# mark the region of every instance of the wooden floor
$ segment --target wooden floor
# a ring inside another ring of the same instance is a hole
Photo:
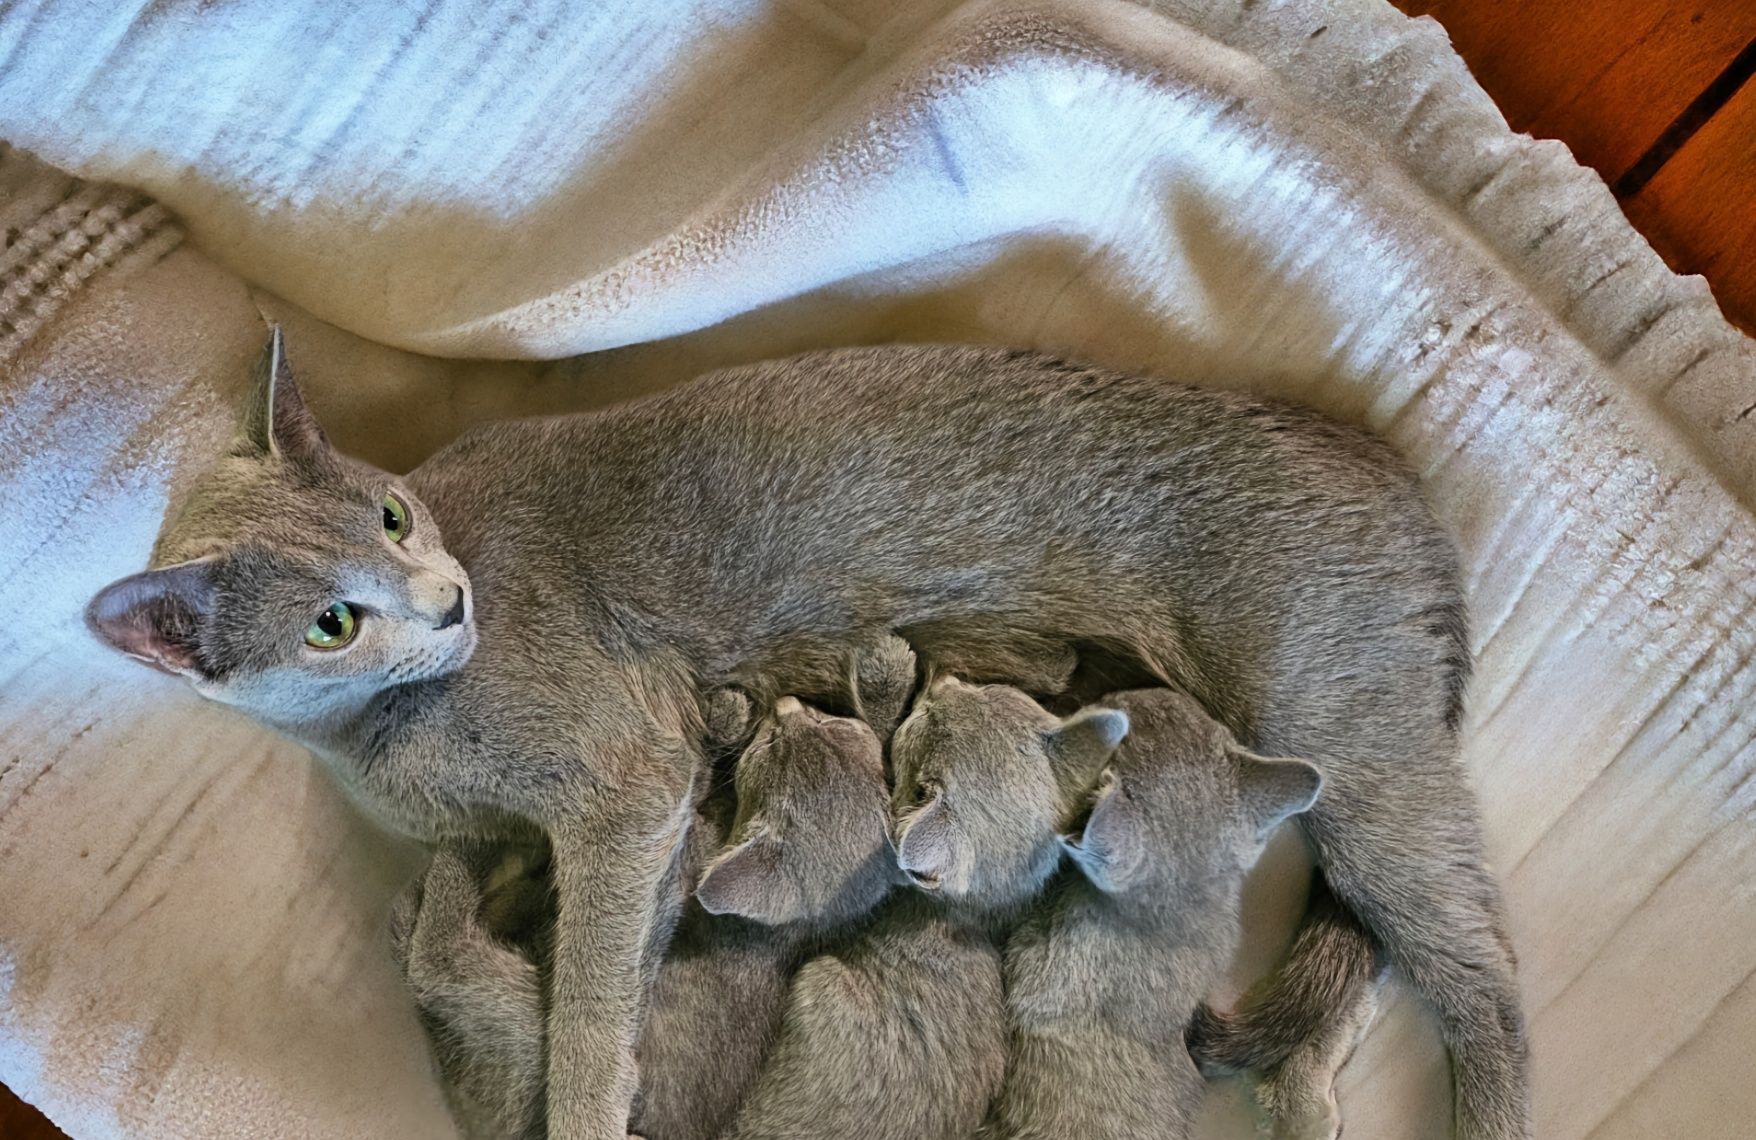
[[[1756,80],[1756,0],[1392,0],[1410,15],[1432,15],[1448,29],[1452,41],[1516,130],[1563,140],[1610,184],[1628,216],[1677,271],[1704,274],[1728,317],[1756,334]],[[0,1085],[0,1140],[55,1140],[63,1135]]]
[[[0,1140],[62,1140],[64,1135],[28,1105],[19,1100],[4,1085],[0,1085]]]
[[[1515,130],[1566,141],[1580,161],[1604,175],[1630,219],[1676,271],[1705,275],[1725,313],[1756,335],[1756,81],[1756,0],[1391,0],[1410,15],[1431,15],[1446,28],[1455,46]]]

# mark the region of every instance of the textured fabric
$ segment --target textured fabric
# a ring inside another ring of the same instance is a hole
[[[1495,862],[1507,885],[1533,1030],[1538,1134],[1546,1138],[1741,1137],[1756,1110],[1746,1051],[1756,1027],[1756,621],[1756,348],[1726,326],[1701,281],[1672,276],[1562,146],[1513,136],[1430,21],[1409,21],[1378,1],[966,3],[943,0],[643,0],[618,4],[261,0],[114,5],[68,1],[0,7],[0,136],[65,170],[141,193],[86,186],[10,152],[0,165],[0,952],[0,1075],[79,1137],[444,1137],[448,1129],[418,1031],[381,945],[381,911],[417,856],[368,830],[296,748],[91,644],[78,609],[104,581],[138,568],[189,473],[223,443],[267,314],[285,322],[314,404],[341,446],[401,468],[482,417],[597,405],[723,364],[809,347],[908,339],[1001,341],[1301,400],[1382,431],[1413,460],[1466,555],[1479,667],[1465,726]],[[1397,992],[1341,1084],[1349,1139],[1444,1136],[1450,1109],[1442,1054],[1425,1014]],[[1294,843],[1256,888],[1241,976],[1273,959],[1297,890]],[[1220,1092],[1203,1134],[1250,1135],[1234,1089]]]

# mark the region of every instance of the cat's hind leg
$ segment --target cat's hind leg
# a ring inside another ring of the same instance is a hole
[[[1360,918],[1394,966],[1435,1013],[1453,1065],[1456,1136],[1461,1140],[1520,1140],[1530,1135],[1526,1035],[1500,888],[1484,860],[1478,810],[1462,769],[1450,754],[1402,757],[1393,762],[1324,765],[1329,781],[1323,796],[1303,821],[1335,897]]]
[[[1341,1132],[1341,1119],[1333,1088],[1337,1075],[1375,1017],[1383,960],[1359,920],[1336,900],[1319,868],[1314,872],[1305,916],[1283,963],[1248,992],[1233,1011],[1223,1012],[1201,1007],[1188,1030],[1188,1043],[1192,1057],[1208,1076],[1248,1073],[1254,1080],[1255,1098],[1275,1140],[1333,1140]]]

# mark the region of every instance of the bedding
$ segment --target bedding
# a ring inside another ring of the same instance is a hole
[[[1378,0],[655,0],[618,4],[253,0],[111,5],[45,0],[0,7],[0,679],[0,1078],[77,1137],[442,1137],[452,1134],[421,1034],[383,943],[383,912],[422,856],[367,826],[295,745],[97,647],[79,621],[93,591],[145,563],[157,528],[195,472],[227,441],[266,318],[284,323],[306,392],[339,447],[400,470],[481,419],[598,406],[724,365],[815,347],[917,339],[1005,343],[1305,402],[1383,433],[1414,463],[1465,554],[1477,663],[1464,736],[1496,866],[1506,884],[1531,1025],[1537,1135],[1558,1140],[1743,1136],[1756,1109],[1747,1051],[1756,1029],[1756,549],[1756,346],[1726,325],[1703,281],[1673,276],[1563,146],[1513,135],[1431,20],[1409,20]],[[1428,1016],[1395,985],[1339,1087],[1350,1140],[1448,1135],[1449,1076]],[[1302,898],[1302,855],[1290,834],[1252,887],[1238,985],[1275,960]],[[1227,1082],[1212,1097],[1204,1137],[1253,1135],[1241,1090]]]

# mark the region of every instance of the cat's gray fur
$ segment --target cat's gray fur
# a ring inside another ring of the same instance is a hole
[[[1127,729],[1125,715],[1102,709],[1058,721],[1019,690],[939,676],[918,701],[895,742],[895,763],[902,788],[934,787],[934,797],[898,796],[891,823],[903,842],[931,827],[975,874],[947,874],[933,883],[944,903],[893,896],[855,932],[832,933],[897,883],[884,833],[882,769],[869,737],[847,722],[788,701],[765,723],[738,766],[739,822],[706,892],[717,908],[747,907],[785,920],[767,928],[689,908],[658,977],[639,1049],[642,1088],[632,1128],[652,1140],[716,1136],[753,1082],[780,1013],[790,948],[814,940],[820,952],[798,973],[779,1046],[732,1134],[744,1138],[858,1135],[962,1139],[980,1122],[1000,1084],[1004,1054],[999,957],[985,935],[1035,896],[1060,858],[1059,829]],[[525,1093],[541,1087],[525,1037],[541,1015],[528,977],[512,977],[498,948],[486,955],[478,931],[458,922],[441,978],[411,975],[472,1136],[519,1136],[539,1106],[487,1085],[496,1080]],[[887,730],[899,721],[914,685],[915,657],[894,636],[858,658],[851,679],[853,702]],[[474,890],[475,882],[452,874],[444,850],[427,877],[424,906],[434,910],[434,894]],[[725,822],[702,814],[688,837],[691,853],[726,836]],[[482,904],[519,914],[527,909],[513,883]],[[775,859],[740,863],[758,835],[777,849]],[[808,899],[802,909],[757,899],[763,888]],[[723,692],[709,701],[709,724],[729,725]],[[472,911],[448,899],[440,918]]]
[[[543,1137],[543,1014],[540,978],[549,957],[546,933],[554,911],[545,853],[516,842],[492,853],[466,839],[443,842],[428,869],[399,900],[392,919],[393,945],[430,1034],[457,1119],[469,1140]],[[753,1081],[774,1035],[791,973],[797,966],[799,935],[732,916],[710,915],[690,897],[686,902],[653,987],[637,1050],[640,1086],[629,1128],[649,1140],[710,1140],[723,1132]],[[734,757],[755,730],[754,747],[766,748],[778,726],[772,718],[757,725],[747,697],[728,688],[709,695],[705,705],[709,756]],[[688,892],[730,833],[734,800],[729,787],[708,790],[686,837],[679,878]]]
[[[301,403],[276,341],[247,433],[162,534],[149,572],[106,587],[88,611],[101,638],[306,742],[361,803],[390,825],[427,838],[500,829],[509,816],[535,821],[551,836],[560,917],[549,997],[548,1109],[552,1133],[574,1140],[618,1140],[635,1091],[634,1045],[698,768],[702,689],[735,682],[761,700],[830,688],[852,645],[894,628],[931,656],[954,652],[962,634],[1101,644],[1188,691],[1253,749],[1313,758],[1330,778],[1330,793],[1304,823],[1330,884],[1437,1015],[1454,1060],[1458,1130],[1472,1140],[1528,1133],[1523,1023],[1497,884],[1483,865],[1477,808],[1457,762],[1456,725],[1469,661],[1455,555],[1403,466],[1373,438],[1295,408],[1008,351],[941,346],[850,349],[721,371],[654,397],[589,415],[490,424],[469,432],[401,480],[336,456]],[[353,646],[328,656],[305,647],[300,632],[338,596],[372,607]],[[386,487],[404,495],[420,542],[394,547],[378,525]],[[445,627],[438,610],[448,585],[467,586],[466,621]]]
[[[1006,984],[1014,1037],[1007,1078],[988,1131],[997,1137],[1033,1140],[1104,1136],[1108,1140],[1168,1140],[1189,1135],[1206,1086],[1184,1046],[1183,1030],[1237,947],[1241,882],[1274,825],[1314,803],[1322,781],[1317,768],[1302,761],[1261,759],[1245,751],[1189,697],[1165,688],[1118,694],[1106,699],[1128,714],[1130,732],[1092,794],[1091,807],[1067,844],[1078,870],[1065,872],[1014,932],[1006,948]]]
[[[1251,1074],[1257,1102],[1272,1123],[1275,1140],[1334,1140],[1341,1132],[1341,1118],[1333,1090],[1334,1078],[1373,1019],[1385,966],[1354,917],[1334,898],[1319,868],[1313,876],[1306,918],[1282,967],[1253,989],[1234,1012],[1199,1008],[1187,1034],[1190,1051],[1206,1076]]]

